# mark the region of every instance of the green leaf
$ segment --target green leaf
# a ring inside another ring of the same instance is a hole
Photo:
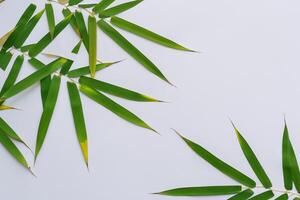
[[[44,10],[43,10],[38,13],[31,19],[30,20],[20,32],[16,38],[14,45],[16,48],[20,48],[24,43],[29,36],[32,31],[42,16],[44,12]]]
[[[218,158],[198,144],[197,144],[190,140],[184,137],[177,132],[176,132],[185,142],[194,152],[205,160],[214,167],[224,174],[242,184],[253,189],[256,185],[255,181],[250,178],[244,174],[226,163]]]
[[[12,53],[10,52],[2,52],[1,50],[0,55],[0,67],[2,70],[6,70],[7,67],[12,57]]]
[[[242,187],[240,186],[208,186],[204,187],[196,187],[178,188],[161,192],[157,193],[154,194],[157,194],[171,196],[209,196],[224,195],[235,194],[241,191]]]
[[[8,76],[3,85],[0,93],[0,97],[11,87],[12,87],[16,80],[18,76],[22,65],[24,61],[24,57],[23,55],[19,55],[16,59],[12,67],[10,72],[9,72]]]
[[[68,17],[69,15],[73,15],[70,21],[70,24],[72,28],[79,37],[80,37],[80,34],[79,29],[77,25],[77,23],[75,17],[71,11],[67,8],[64,8],[62,11],[62,12],[64,16],[64,17]]]
[[[90,67],[91,77],[94,77],[96,72],[97,56],[97,31],[96,18],[93,16],[89,16],[88,19],[88,26],[89,44],[89,65]]]
[[[32,16],[35,11],[36,7],[36,5],[34,4],[30,4],[23,13],[16,25],[17,26],[21,25],[22,24],[26,24]]]
[[[41,52],[51,43],[52,39],[50,33],[47,33],[45,36],[32,47],[31,47],[29,51],[29,55],[30,57],[34,57],[38,55]],[[69,23],[72,18],[72,15],[70,15],[64,19],[55,26],[55,30],[54,32],[53,39],[58,36],[61,32]]]
[[[289,135],[288,128],[286,122],[285,123],[283,136],[282,145],[282,162],[283,174],[285,189],[290,190],[293,188],[292,176],[291,171],[291,152],[290,148]]]
[[[110,21],[112,24],[122,29],[134,34],[151,41],[164,46],[175,49],[179,50],[188,51],[194,52],[194,51],[184,47],[181,45],[173,41],[155,33],[149,30],[137,25],[125,20],[118,17],[112,17]]]
[[[72,53],[77,54],[78,54],[79,51],[82,43],[81,39],[72,50]]]
[[[53,8],[51,3],[46,3],[45,6],[46,14],[48,23],[49,31],[52,39],[54,36],[55,24],[55,20]]]
[[[251,189],[247,189],[229,198],[228,200],[246,200],[251,197],[254,193]]]
[[[252,197],[252,198],[247,199],[249,200],[266,200],[271,199],[274,195],[274,193],[270,190],[268,191],[267,191]]]
[[[288,200],[289,196],[288,198],[288,194],[283,194],[281,195],[274,200]]]
[[[89,37],[87,29],[85,23],[83,16],[81,12],[76,10],[75,13],[75,17],[76,21],[79,31],[81,38],[84,44],[86,49],[87,49],[88,52],[89,48]]]
[[[13,29],[9,31],[0,38],[0,46],[2,46],[13,32],[14,32],[15,28],[13,28]]]
[[[289,139],[288,138],[288,143],[289,147],[288,147],[290,150],[290,161],[291,169],[290,167],[293,182],[296,188],[297,192],[300,192],[300,175],[299,166],[297,160],[296,155],[294,151],[293,147]]]
[[[84,75],[90,74],[90,67],[88,66],[84,67],[82,67],[68,72],[68,77],[73,78],[77,78]],[[96,67],[96,71],[99,71],[108,67],[119,62],[119,61],[110,63],[105,63],[97,64]]]
[[[300,200],[300,198],[299,197],[295,197],[294,200]]]
[[[31,47],[35,45],[36,44],[28,44],[30,45],[25,45],[20,48],[21,52],[24,52],[22,53],[27,52],[28,52]]]
[[[103,20],[99,20],[101,21],[98,21],[98,25],[103,32],[107,35],[114,41],[124,50],[131,56],[148,70],[163,80],[171,84],[167,79],[153,63],[141,52],[134,46],[124,37],[117,31],[107,23]]]
[[[93,12],[98,13],[102,11],[112,4],[115,0],[102,0],[93,8]]]
[[[132,1],[118,5],[114,7],[104,10],[99,12],[99,17],[101,18],[105,18],[113,16],[121,13],[130,9],[134,7],[143,1],[144,0],[135,0],[133,1]]]
[[[80,91],[88,97],[96,102],[109,110],[125,120],[131,123],[144,128],[149,129],[156,132],[155,130],[151,128],[151,127],[138,117],[134,114],[104,95],[96,90],[87,86],[81,84],[80,87]]]
[[[39,70],[40,69],[46,66],[46,65],[39,60],[35,58],[32,58],[27,61],[34,67],[34,68]]]
[[[84,0],[69,0],[69,1],[68,5],[71,6],[76,5],[83,1]]]
[[[37,139],[36,139],[35,158],[34,156],[35,161],[41,149],[45,139],[49,126],[53,113],[57,100],[61,79],[60,77],[55,75],[52,80],[50,86],[49,91],[45,104],[42,115],[40,121],[38,129]]]
[[[78,7],[83,8],[91,8],[97,5],[96,3],[92,3],[90,4],[79,4]]]
[[[74,122],[78,140],[84,157],[85,162],[88,168],[88,142],[87,137],[86,128],[83,111],[79,92],[77,87],[75,83],[68,82],[67,84],[71,106],[73,117]]]
[[[65,75],[68,73],[74,61],[69,59],[63,64],[63,65],[61,69],[60,74]]]
[[[6,99],[16,95],[34,84],[47,76],[51,74],[60,68],[67,60],[68,59],[62,58],[58,58],[47,66],[40,69],[30,75],[24,79],[17,83],[13,86],[5,93],[4,94],[1,99]]]
[[[249,164],[256,175],[257,177],[265,188],[271,188],[272,186],[272,184],[270,180],[262,166],[257,158],[255,154],[247,142],[238,130],[233,123],[232,123],[241,148]]]
[[[122,98],[134,101],[149,102],[160,102],[160,101],[153,98],[127,89],[98,80],[87,77],[82,76],[79,80],[79,83],[88,86],[106,93],[109,94]]]

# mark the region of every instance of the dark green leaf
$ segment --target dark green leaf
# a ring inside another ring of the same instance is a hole
[[[98,21],[98,25],[102,31],[106,34],[114,41],[124,50],[148,70],[163,80],[171,84],[167,79],[153,63],[141,52],[135,47],[125,38],[118,32],[116,30],[103,20]]]
[[[7,67],[12,57],[12,53],[8,52],[1,51],[0,54],[0,67],[2,70],[6,70]]]
[[[61,69],[60,74],[65,75],[68,73],[74,61],[69,59],[68,59],[66,63],[64,63]]]
[[[247,199],[249,200],[266,200],[271,199],[274,195],[274,193],[270,190],[268,191],[267,191],[252,197],[252,198]]]
[[[69,1],[68,5],[71,6],[76,5],[83,1],[84,0],[69,0]]]
[[[51,38],[55,37],[54,36],[55,24],[55,20],[53,8],[51,3],[46,3],[45,6],[46,14],[48,23],[49,31]]]
[[[69,15],[73,15],[71,21],[70,19],[70,24],[72,28],[79,37],[80,37],[79,29],[77,25],[77,23],[75,17],[71,11],[67,8],[64,8],[62,11],[62,12],[64,16],[64,17],[68,17]]]
[[[83,8],[91,8],[97,5],[98,4],[92,3],[90,4],[79,4],[78,7]]]
[[[96,72],[97,56],[97,31],[96,18],[93,16],[89,16],[88,19],[88,26],[89,44],[89,63],[91,75],[91,77],[94,77]]]
[[[246,200],[251,197],[254,193],[251,189],[247,189],[229,198],[228,200]]]
[[[89,38],[87,29],[85,23],[82,13],[79,11],[75,11],[75,17],[76,21],[79,31],[81,38],[88,52],[89,48]]]
[[[294,151],[293,147],[289,139],[288,138],[288,143],[289,147],[288,147],[290,150],[290,160],[291,166],[290,170],[291,170],[292,179],[296,188],[297,192],[300,192],[300,175],[299,166],[297,160],[296,155]]]
[[[35,45],[36,44],[28,44],[30,45],[25,45],[20,48],[21,52],[24,52],[22,53],[27,52],[28,52],[31,47]]]
[[[143,1],[144,0],[135,0],[133,1],[132,1],[118,5],[114,7],[104,10],[99,12],[99,17],[101,18],[105,18],[113,16],[121,13],[130,9],[134,7]]]
[[[288,198],[288,194],[283,194],[281,195],[274,200],[288,200],[289,196]]]
[[[72,53],[77,54],[78,54],[79,51],[82,43],[81,39],[72,50]]]
[[[4,34],[0,39],[0,46],[4,46],[3,45],[12,33],[14,32],[15,28],[13,28],[13,29]]]
[[[115,0],[102,0],[93,8],[93,12],[98,13],[102,11],[112,4]]]
[[[290,191],[293,187],[292,177],[291,172],[291,152],[290,148],[289,135],[287,125],[285,121],[285,124],[282,143],[282,159],[283,175],[285,188]]]
[[[24,24],[26,24],[32,16],[35,11],[36,7],[36,5],[32,4],[30,4],[23,13],[16,25],[17,26]]]

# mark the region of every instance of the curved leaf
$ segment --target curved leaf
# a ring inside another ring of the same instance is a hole
[[[0,46],[2,46],[13,32],[14,32],[15,28],[13,28],[13,29],[9,31],[0,38]]]
[[[116,0],[101,0],[98,4],[94,6],[93,11],[93,12],[98,13],[104,10],[105,9],[115,1]]]
[[[251,189],[247,189],[229,198],[228,200],[246,200],[251,197],[254,193]]]
[[[91,77],[93,77],[95,76],[97,60],[97,31],[96,18],[93,16],[89,16],[88,19],[88,26],[89,44],[89,63],[90,67]]]
[[[270,190],[268,191],[267,191],[252,197],[252,198],[247,199],[249,200],[266,200],[271,199],[274,195],[274,193]]]
[[[135,0],[133,1],[127,2],[116,6],[99,12],[99,17],[101,18],[105,18],[113,16],[121,13],[130,9],[134,7],[143,1],[144,0]]]
[[[283,194],[281,195],[274,200],[288,200],[289,198],[288,194]]]
[[[50,34],[52,39],[54,36],[55,24],[55,20],[53,8],[51,3],[46,3],[45,6],[46,14],[48,23],[49,31]]]

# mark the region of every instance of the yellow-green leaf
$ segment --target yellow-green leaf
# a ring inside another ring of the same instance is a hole
[[[62,12],[64,16],[64,17],[68,17],[69,15],[73,15],[71,21],[70,19],[70,24],[72,28],[79,37],[80,37],[79,29],[77,25],[77,23],[75,17],[71,11],[67,8],[64,8],[62,11]]]
[[[116,0],[101,0],[98,4],[94,6],[93,11],[93,12],[98,13],[104,10],[105,9],[115,1]]]
[[[96,18],[93,16],[89,16],[88,19],[88,26],[89,44],[89,63],[91,75],[91,77],[93,77],[95,76],[97,60],[97,37]]]
[[[84,44],[86,49],[87,49],[88,52],[89,50],[89,37],[87,29],[85,23],[83,16],[81,12],[76,10],[74,15],[76,20],[77,25],[79,30],[80,36]]]
[[[0,107],[0,111],[5,110],[11,110],[16,109],[16,108],[9,106],[1,104],[2,103],[4,103],[0,101],[0,105],[1,103]]]
[[[0,38],[0,46],[2,46],[13,32],[14,32],[15,28],[13,28],[13,29],[9,31]]]
[[[130,9],[134,7],[143,1],[144,0],[135,0],[133,1],[127,2],[116,6],[99,12],[99,17],[101,18],[105,18],[113,16],[121,13]]]
[[[55,24],[55,20],[53,8],[51,3],[46,3],[45,6],[46,13],[48,24],[48,26],[51,37],[52,39],[54,36]]]
[[[79,51],[82,43],[81,39],[72,50],[72,53],[77,54],[78,54]]]

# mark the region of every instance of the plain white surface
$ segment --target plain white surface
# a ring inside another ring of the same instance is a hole
[[[283,116],[286,115],[296,153],[300,151],[299,147],[300,137],[299,111],[300,99],[299,58],[300,42],[299,34],[300,2],[295,0],[255,0],[251,1],[229,0],[208,1],[200,0],[181,1],[177,0],[145,0],[142,4],[121,16],[181,43],[186,46],[203,52],[201,54],[187,53],[168,49],[121,31],[131,41],[147,55],[178,88],[171,87],[149,73],[132,59],[99,30],[98,57],[103,61],[126,60],[98,74],[97,78],[148,94],[172,103],[137,103],[113,98],[138,115],[160,132],[161,136],[129,124],[82,95],[88,132],[90,160],[90,172],[86,170],[74,130],[66,86],[62,84],[59,98],[44,146],[40,153],[34,170],[39,178],[35,178],[16,163],[4,149],[0,147],[1,163],[0,177],[1,199],[45,200],[60,199],[150,200],[193,199],[189,198],[156,196],[149,193],[176,187],[210,185],[235,184],[235,182],[221,174],[192,152],[169,128],[174,128],[208,149],[227,162],[256,179],[241,151],[228,118],[232,119],[253,148],[272,180],[275,188],[283,188],[281,166],[281,140],[283,128]],[[34,148],[38,122],[41,114],[40,87],[36,86],[10,100],[9,104],[23,110],[1,112],[1,117],[5,118],[24,139]],[[83,47],[77,57],[69,53],[78,40],[69,26],[45,51],[76,59],[75,67],[85,66],[88,62],[88,57]],[[35,2],[42,10],[44,1],[30,1],[8,0],[0,5],[0,13],[1,35],[13,27],[22,12],[30,2]],[[26,43],[35,42],[48,31],[45,14]],[[20,79],[35,71],[27,62],[22,69]],[[57,22],[62,17],[60,13],[61,7],[55,4]],[[32,155],[23,148],[28,159],[32,164]],[[6,73],[1,72],[1,84],[5,79]],[[204,199],[223,199],[214,197]]]

